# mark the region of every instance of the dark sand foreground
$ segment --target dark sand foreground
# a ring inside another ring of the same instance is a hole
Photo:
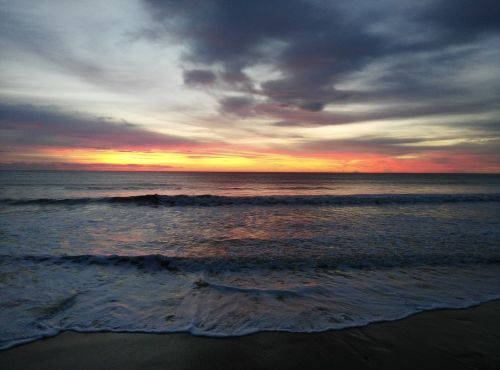
[[[500,369],[500,300],[462,310],[441,310],[423,313],[399,321],[373,324],[365,327],[311,334],[296,334],[272,332],[227,339],[198,337],[187,334],[131,334],[107,333],[83,334],[68,332],[49,339],[39,341],[0,352],[0,369],[66,369],[70,370],[89,369],[327,369]]]

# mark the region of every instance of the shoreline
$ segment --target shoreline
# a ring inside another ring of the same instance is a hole
[[[396,322],[426,313],[444,311],[461,311],[475,308],[487,304],[498,302],[500,306],[500,297],[495,297],[478,303],[474,303],[461,307],[441,307],[425,309],[411,313],[398,318],[390,319],[383,319],[362,324],[352,324],[354,325],[338,328],[328,328],[323,330],[311,331],[275,330],[258,330],[248,333],[233,335],[213,335],[197,334],[187,331],[162,331],[116,330],[81,331],[74,329],[61,330],[55,334],[44,336],[34,339],[26,339],[6,348],[0,348],[0,353],[22,346],[30,345],[40,341],[50,340],[64,334],[79,334],[83,335],[92,334],[123,334],[166,335],[177,335],[184,334],[196,337],[205,338],[221,339],[242,338],[249,336],[264,334],[305,334],[310,335],[364,328],[376,324],[380,324]]]
[[[398,320],[377,322],[363,326],[312,333],[297,333],[272,331],[255,333],[237,337],[209,337],[195,336],[188,333],[128,333],[106,332],[83,333],[66,331],[54,336],[19,345],[0,351],[0,368],[5,369],[160,369],[222,369],[227,368],[250,369],[318,369],[329,368],[352,369],[435,369],[451,368],[458,369],[500,369],[500,299],[465,308],[429,310],[413,314]]]

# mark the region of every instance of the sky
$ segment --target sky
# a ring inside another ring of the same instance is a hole
[[[500,1],[496,0],[219,0],[123,0],[55,1],[0,0],[0,169],[235,171],[392,172],[500,172]]]

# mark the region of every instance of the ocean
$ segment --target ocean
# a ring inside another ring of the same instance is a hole
[[[429,309],[466,307],[500,297],[500,175],[424,174],[225,173],[1,171],[0,179],[0,349],[6,348],[68,330],[87,332],[105,331],[166,333],[183,332],[207,336],[237,336],[262,331],[314,332],[363,325],[373,322],[399,319]]]

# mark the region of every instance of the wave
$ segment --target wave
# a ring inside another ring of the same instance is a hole
[[[177,190],[181,189],[181,186],[176,184],[151,184],[142,184],[120,185],[113,184],[111,185],[68,185],[64,186],[64,190],[81,190],[112,191],[122,190],[129,191],[136,191],[141,190],[146,191],[150,190],[167,189],[173,189]]]
[[[427,312],[446,310],[463,310],[473,308],[479,305],[491,303],[500,300],[500,293],[491,293],[487,295],[482,295],[478,298],[469,298],[457,303],[440,302],[434,303],[425,302],[416,307],[401,307],[399,312],[392,312],[383,314],[376,317],[353,317],[347,313],[338,314],[328,320],[321,320],[313,326],[299,323],[289,323],[285,326],[280,326],[279,320],[272,326],[259,327],[258,323],[248,320],[249,324],[226,331],[213,331],[199,327],[200,323],[195,322],[191,325],[175,326],[175,321],[172,327],[165,326],[156,328],[137,327],[132,324],[120,326],[99,327],[91,326],[86,327],[82,325],[74,326],[65,325],[55,326],[38,325],[38,329],[29,328],[32,332],[25,329],[19,338],[6,338],[0,341],[0,351],[6,350],[40,340],[52,338],[64,332],[89,333],[101,333],[164,334],[190,334],[197,337],[218,338],[236,338],[258,333],[278,332],[283,333],[324,333],[329,331],[363,327],[377,323],[384,323],[401,320],[409,317]],[[176,318],[172,315],[165,317],[164,321],[168,322],[171,317]],[[286,323],[285,319],[280,321]],[[321,312],[321,308],[316,310]]]
[[[0,342],[0,350],[41,338],[55,335],[62,331],[95,332],[107,331],[164,333],[187,332],[196,335],[219,337],[239,336],[262,331],[314,332],[366,325],[373,322],[397,320],[422,311],[441,308],[463,308],[500,297],[500,271],[496,265],[455,266],[451,268],[396,269],[387,271],[341,269],[337,270],[283,271],[243,271],[243,275],[233,269],[221,274],[211,270],[175,273],[175,268],[183,259],[157,255],[122,256],[116,255],[44,256],[0,256],[0,264],[8,279],[7,288],[0,291],[0,307],[5,325]],[[155,269],[151,276],[128,272],[128,268]],[[98,264],[115,270],[93,271],[86,264]],[[32,265],[28,263],[54,263],[62,266]],[[167,269],[165,276],[156,271],[161,268]],[[12,266],[13,262],[23,264],[21,269],[17,266]],[[445,255],[438,258],[445,264]],[[76,265],[68,269],[68,262]]]
[[[126,205],[149,206],[167,206],[171,207],[194,206],[206,207],[252,205],[258,206],[291,205],[371,205],[399,204],[436,203],[488,202],[500,202],[500,193],[472,194],[379,194],[357,195],[286,195],[264,196],[232,196],[210,195],[165,195],[151,194],[132,196],[125,196],[90,198],[65,198],[61,199],[53,198],[29,199],[0,199],[0,204],[11,205],[80,205],[97,203]]]
[[[486,256],[463,253],[458,253],[453,255],[445,254],[420,255],[418,254],[405,256],[404,258],[397,256],[377,255],[322,257],[301,258],[293,257],[275,259],[267,257],[192,257],[167,256],[158,254],[138,255],[22,255],[18,256],[0,255],[0,261],[7,264],[29,262],[39,264],[72,264],[85,266],[96,265],[111,267],[125,267],[152,272],[164,270],[174,272],[219,271],[217,272],[243,270],[293,270],[316,269],[323,270],[380,269],[420,267],[460,266],[474,264],[483,264],[487,265],[500,264],[500,253]]]

